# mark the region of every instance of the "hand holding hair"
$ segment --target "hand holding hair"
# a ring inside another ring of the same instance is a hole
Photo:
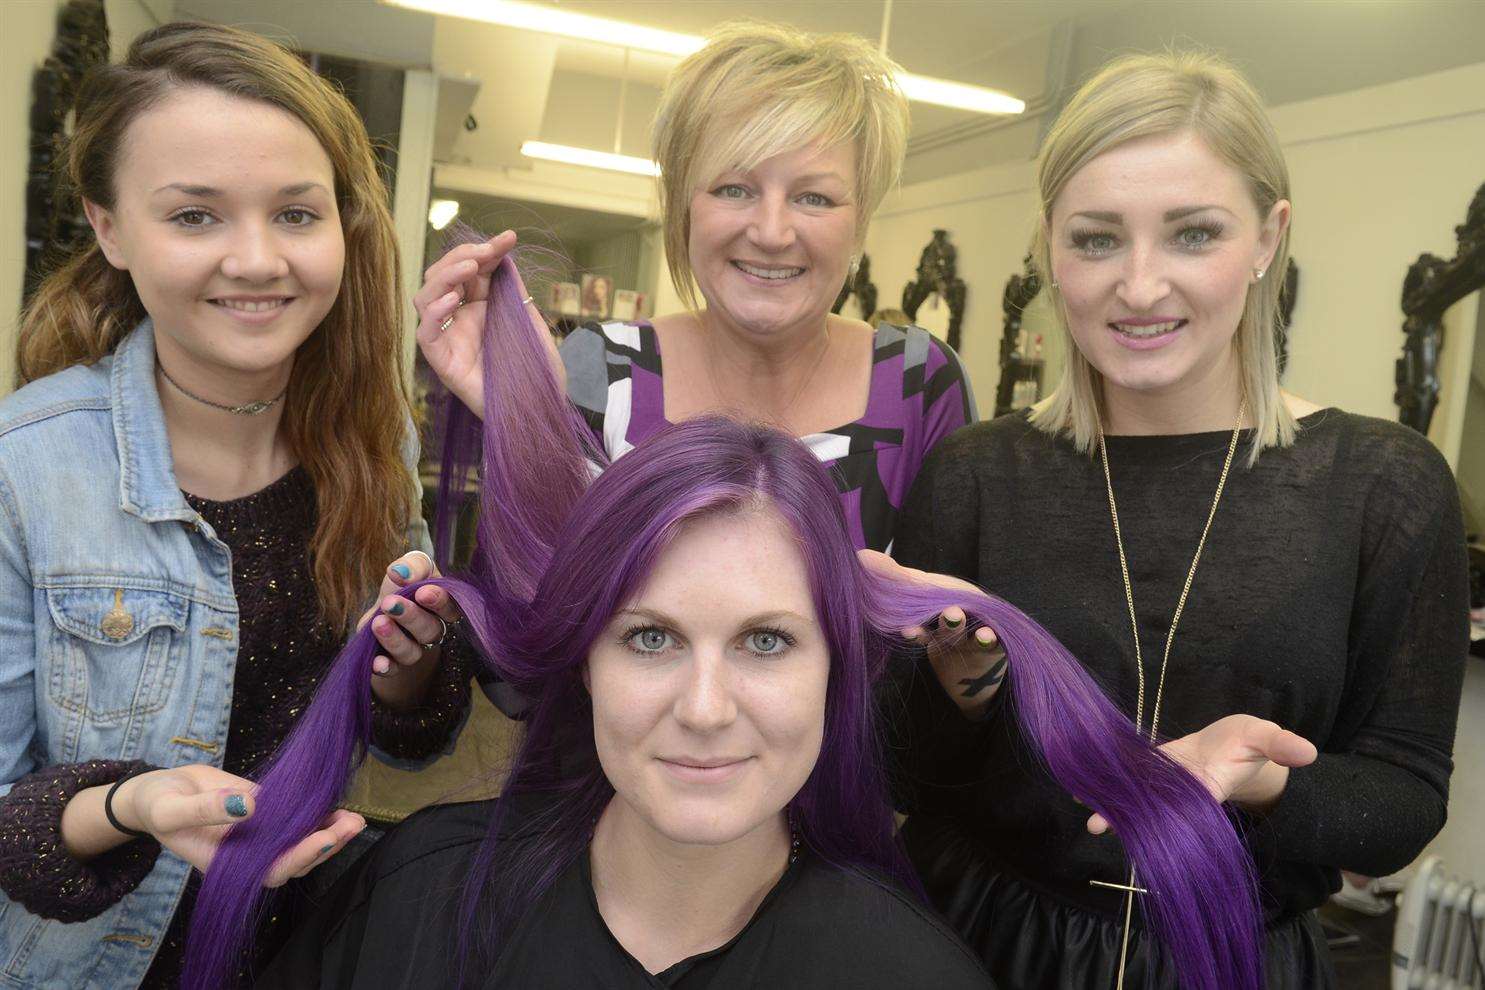
[[[69,855],[85,860],[134,837],[119,831],[119,827],[153,836],[161,845],[203,872],[208,869],[221,842],[233,824],[246,820],[254,813],[257,784],[206,764],[190,764],[173,768],[150,771],[128,779],[116,786],[92,787],[74,797],[63,812],[62,833]],[[337,852],[366,826],[362,816],[338,808],[326,816],[317,827],[277,858],[266,876],[265,886],[278,887],[291,878],[301,876]],[[118,827],[107,820],[103,800],[112,789],[110,807]]]
[[[975,718],[982,714],[998,692],[1007,672],[1007,660],[993,630],[986,626],[977,627],[971,635],[966,635],[965,613],[959,606],[951,606],[943,611],[931,627],[917,625],[902,629],[903,638],[925,646],[932,666],[944,690],[955,702],[966,717]],[[940,588],[981,593],[981,589],[959,578],[902,566],[886,554],[864,548],[857,553],[863,567],[884,577]]]
[[[423,354],[441,381],[481,420],[484,415],[484,384],[481,350],[490,280],[495,268],[516,247],[517,239],[513,231],[506,231],[486,241],[463,244],[453,248],[427,269],[423,286],[413,297],[419,320],[416,336]],[[560,383],[565,389],[565,373],[549,330],[537,307],[526,305],[533,325],[539,327]],[[518,272],[512,273],[521,298],[529,297]]]
[[[422,697],[442,658],[441,646],[450,626],[461,618],[460,610],[445,590],[431,584],[416,589],[410,599],[396,593],[402,588],[441,574],[426,553],[414,549],[389,565],[379,591],[379,599],[357,622],[358,631],[369,623],[381,650],[372,662],[372,689],[379,701],[396,710],[404,710],[415,706]]]
[[[1165,743],[1160,748],[1206,785],[1217,801],[1234,804],[1249,811],[1262,813],[1272,809],[1279,799],[1287,783],[1290,768],[1307,766],[1319,755],[1314,744],[1273,722],[1242,714],[1227,716],[1196,732]],[[1095,814],[1088,821],[1088,831],[1096,835],[1108,830],[1108,823],[1101,815]]]

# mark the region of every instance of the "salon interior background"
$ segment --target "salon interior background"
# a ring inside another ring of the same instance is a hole
[[[1247,71],[1267,100],[1288,157],[1296,206],[1292,250],[1302,274],[1291,330],[1286,386],[1314,401],[1395,420],[1393,369],[1403,341],[1399,300],[1404,273],[1422,251],[1453,258],[1456,228],[1485,176],[1485,4],[1472,0],[1190,0],[1182,3],[1099,0],[894,0],[887,41],[890,54],[911,72],[989,87],[1025,100],[1025,113],[999,117],[914,102],[912,139],[903,186],[883,204],[865,245],[881,307],[896,307],[934,228],[948,230],[967,289],[961,349],[984,413],[991,409],[1000,375],[1001,295],[1007,279],[1020,269],[1034,215],[1031,160],[1041,134],[1077,81],[1115,52],[1193,43],[1225,52]],[[409,299],[421,274],[423,253],[437,241],[426,222],[430,198],[457,199],[461,218],[486,229],[540,227],[583,268],[647,294],[652,313],[680,308],[665,271],[650,178],[523,157],[521,145],[532,140],[648,157],[648,122],[673,58],[395,7],[375,0],[105,0],[115,59],[139,31],[173,18],[239,23],[309,51],[404,69],[395,200]],[[21,299],[30,73],[51,50],[61,0],[0,0],[0,346],[0,395],[13,381],[14,318]],[[1476,292],[1446,313],[1440,401],[1429,432],[1457,472],[1473,532],[1485,529],[1485,313]],[[785,21],[809,30],[881,36],[883,4],[864,0],[694,0],[567,0],[558,7],[693,35],[738,15]],[[1473,662],[1461,713],[1450,825],[1433,846],[1463,873],[1485,874],[1485,670]],[[1049,381],[1061,357],[1043,311],[1033,302],[1026,329],[1044,335]],[[942,332],[948,309],[930,299],[918,322]]]

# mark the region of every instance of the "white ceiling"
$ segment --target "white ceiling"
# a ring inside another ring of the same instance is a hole
[[[987,117],[914,103],[908,183],[1033,154],[1048,108],[1055,110],[1071,86],[1116,52],[1196,45],[1225,53],[1248,73],[1271,106],[1382,83],[1485,60],[1485,1],[1465,0],[894,0],[888,52],[910,71],[999,88],[1028,101],[1032,110],[1020,120]],[[176,0],[175,14],[245,24],[296,39],[304,48],[481,77],[484,85],[473,109],[482,131],[455,148],[467,163],[487,167],[523,165],[515,153],[521,140],[537,137],[607,150],[613,147],[623,53],[606,46],[560,40],[545,58],[532,61],[533,50],[554,45],[547,36],[444,18],[438,19],[363,0]],[[849,31],[876,41],[881,32],[882,0],[553,0],[563,8],[686,33],[703,33],[723,21],[745,17],[785,21],[810,31]],[[625,153],[646,154],[645,121],[671,60],[636,53],[630,59],[622,144]],[[519,49],[534,68],[515,72],[508,53]],[[457,48],[457,65],[437,64]]]

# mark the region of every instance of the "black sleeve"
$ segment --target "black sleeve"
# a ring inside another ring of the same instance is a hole
[[[472,647],[463,636],[461,626],[454,625],[422,702],[408,711],[394,711],[372,696],[372,740],[377,749],[397,759],[425,760],[448,748],[467,718],[470,707],[470,681],[476,661],[472,660]]]
[[[1350,690],[1333,738],[1313,765],[1293,770],[1279,804],[1264,822],[1277,856],[1380,877],[1409,864],[1444,825],[1455,730],[1468,645],[1468,592],[1467,559],[1458,493],[1447,465],[1426,441],[1416,437],[1375,486],[1368,498],[1349,649],[1354,681],[1366,684],[1369,672],[1377,672],[1375,690]]]
[[[115,782],[133,771],[155,769],[139,761],[96,761],[48,766],[19,779],[0,800],[0,889],[8,898],[38,916],[65,922],[78,922],[96,917],[134,890],[153,869],[162,847],[151,837],[133,839],[86,861],[76,860],[66,851],[61,830],[61,817],[69,801],[82,790]]]
[[[894,540],[893,557],[904,566],[955,576],[978,584],[980,492],[972,461],[975,456],[974,430],[960,432],[937,444],[928,456],[905,501]]]
[[[911,649],[892,659],[884,679],[881,706],[886,724],[887,762],[897,808],[906,813],[947,813],[962,806],[962,790],[980,776],[975,754],[983,751],[986,734],[1003,712],[1008,691],[998,691],[984,715],[971,721],[944,690],[922,649]],[[955,576],[979,585],[979,490],[972,463],[974,448],[972,431],[962,431],[939,444],[927,459],[906,500],[895,539],[894,556],[902,565]]]

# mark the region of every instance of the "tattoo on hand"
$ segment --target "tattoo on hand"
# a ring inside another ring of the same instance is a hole
[[[961,696],[968,698],[972,698],[986,690],[994,687],[1002,682],[1005,677],[1007,658],[1002,656],[983,674],[978,677],[962,679],[958,682],[966,687]]]

